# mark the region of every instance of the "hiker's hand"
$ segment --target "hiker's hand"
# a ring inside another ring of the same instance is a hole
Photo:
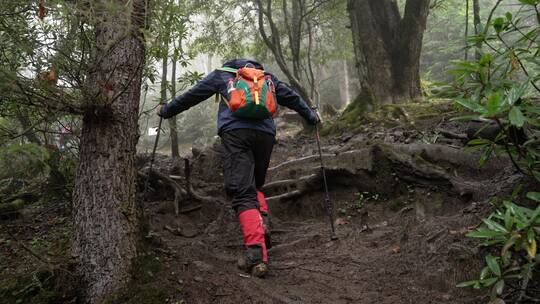
[[[319,111],[313,110],[313,114],[312,118],[308,121],[309,124],[314,126],[321,123],[322,122],[318,112]]]
[[[163,117],[161,113],[162,113],[162,107],[163,109],[164,105],[159,105],[156,110],[156,114],[160,117]]]

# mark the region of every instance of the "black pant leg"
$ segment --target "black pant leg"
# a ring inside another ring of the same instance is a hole
[[[232,197],[232,206],[238,214],[246,210],[253,209],[259,209],[259,204],[257,198],[257,191],[255,185],[255,157],[252,150],[253,134],[253,130],[241,129],[229,131],[221,135],[224,148],[223,162],[225,185],[227,194]]]
[[[258,131],[256,131],[256,138],[253,149],[254,153],[255,165],[255,180],[256,188],[260,189],[264,186],[266,177],[267,169],[268,169],[273,148],[275,141],[275,137],[270,134]]]

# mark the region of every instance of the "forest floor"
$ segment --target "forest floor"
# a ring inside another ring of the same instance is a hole
[[[457,283],[475,278],[482,265],[481,248],[463,235],[476,228],[490,207],[486,197],[492,194],[511,191],[509,181],[488,173],[475,172],[473,178],[495,190],[487,190],[481,195],[467,195],[449,189],[448,185],[406,181],[394,175],[395,183],[381,184],[378,191],[367,191],[363,188],[342,183],[331,183],[330,197],[335,204],[335,218],[338,240],[330,241],[329,222],[324,209],[324,193],[320,187],[316,187],[293,199],[272,201],[270,205],[273,227],[273,248],[269,251],[270,271],[265,279],[253,278],[237,269],[237,259],[243,252],[241,234],[237,221],[224,196],[215,150],[197,151],[193,165],[193,184],[197,192],[214,197],[215,203],[201,203],[191,199],[180,202],[182,211],[196,205],[195,209],[175,217],[171,191],[165,191],[155,201],[145,203],[145,214],[148,219],[148,245],[138,265],[133,286],[119,295],[112,303],[362,303],[394,304],[407,303],[487,303],[486,298],[477,293],[455,287]],[[17,278],[29,273],[35,274],[21,284],[21,279],[2,282],[0,294],[10,292],[9,298],[34,299],[43,284],[43,279],[36,275],[35,269],[50,269],[50,263],[69,265],[69,218],[64,209],[39,206],[24,212],[19,218],[2,220],[12,235],[0,232],[0,274],[2,278]],[[415,115],[394,118],[389,114],[390,124],[375,124],[365,120],[363,127],[323,140],[324,153],[350,151],[375,141],[393,145],[439,144],[461,150],[465,140],[441,136],[441,129],[457,134],[466,134],[466,127],[448,120],[456,114],[451,105],[444,103],[415,110]],[[271,167],[316,153],[316,144],[312,135],[298,135],[282,132],[274,151]],[[77,292],[52,284],[56,293],[62,292],[66,303],[77,303]],[[172,167],[171,160],[160,156],[156,166],[166,172]],[[278,180],[280,175],[270,172],[267,183]],[[461,174],[460,168],[446,168],[453,176]],[[11,303],[6,296],[0,303]],[[50,303],[37,301],[27,303]],[[423,111],[434,113],[428,116]]]

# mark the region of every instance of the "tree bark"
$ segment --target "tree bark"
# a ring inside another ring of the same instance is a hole
[[[136,170],[134,164],[138,135],[138,113],[142,73],[145,55],[144,40],[140,30],[145,26],[145,0],[118,0],[113,2],[119,9],[110,9],[111,2],[103,0],[96,4],[94,12],[96,49],[94,68],[87,77],[87,87],[89,91],[83,122],[78,165],[74,194],[73,211],[74,238],[73,243],[73,254],[77,257],[79,264],[78,270],[87,284],[86,303],[101,303],[116,290],[124,286],[128,282],[133,260],[137,255],[137,247],[140,213],[136,201]]]
[[[347,60],[341,60],[341,64],[342,66],[340,69],[341,72],[340,75],[342,78],[342,80],[340,84],[340,91],[341,103],[340,107],[343,108],[347,106],[351,100],[350,93],[350,84],[348,68]]]
[[[479,0],[473,0],[473,4],[474,22],[475,35],[479,35],[480,33],[480,27],[481,23],[480,10]],[[480,60],[481,56],[482,42],[483,41],[477,40],[476,45],[475,56],[476,60]]]
[[[171,154],[173,158],[180,158],[179,149],[178,137],[177,126],[177,120],[176,116],[169,118],[170,135],[171,141]],[[171,82],[171,97],[174,97],[176,94],[176,83],[177,61],[177,51],[175,51],[175,55],[173,56]]]
[[[355,102],[371,105],[377,104],[386,104],[421,99],[419,64],[422,47],[423,34],[426,26],[430,0],[407,0],[404,14],[401,18],[396,1],[392,0],[348,0],[348,6],[349,16],[350,16],[357,70],[361,84],[361,92]]]
[[[465,50],[464,56],[464,60],[467,61],[468,59],[469,50],[468,46],[468,42],[467,42],[469,34],[469,0],[465,0],[466,2],[465,21],[465,33],[464,37],[465,41],[465,47],[464,52]]]

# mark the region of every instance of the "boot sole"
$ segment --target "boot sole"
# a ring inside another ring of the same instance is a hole
[[[265,263],[261,263],[259,264],[254,266],[251,271],[252,276],[259,278],[263,278],[267,273],[268,271],[268,267]]]

